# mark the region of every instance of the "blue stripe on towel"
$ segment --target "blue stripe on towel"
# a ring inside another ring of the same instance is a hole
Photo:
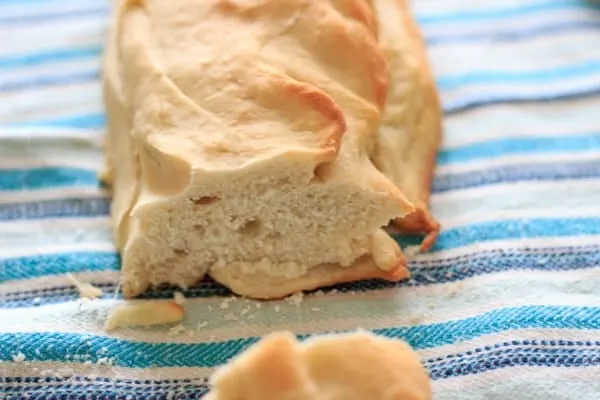
[[[396,287],[415,287],[456,282],[473,277],[502,272],[523,270],[538,271],[574,271],[600,267],[600,246],[584,246],[538,249],[508,249],[476,252],[467,256],[443,257],[430,261],[411,261],[409,265],[411,272],[411,280],[396,283],[380,280],[368,280],[334,286],[323,291],[335,290],[339,292],[365,292]],[[0,300],[0,308],[13,308],[37,306],[75,300],[80,296],[78,290],[72,286],[57,286],[40,290],[15,291],[4,295]],[[232,295],[229,290],[212,280],[206,280],[183,292],[187,298],[222,296]],[[172,298],[173,288],[153,289],[144,295],[143,298]],[[95,285],[101,287],[105,293],[116,293],[117,281],[101,283],[95,280]],[[117,263],[110,260],[106,263],[111,265]],[[25,271],[21,275],[32,276]]]
[[[479,242],[538,237],[559,237],[585,235],[600,235],[600,217],[578,218],[537,218],[482,222],[454,228],[443,230],[432,250],[445,250],[462,247]],[[109,270],[117,268],[118,262],[115,254],[100,252],[85,252],[83,253],[73,253],[0,259],[0,282],[10,280],[23,279],[52,274],[90,270]],[[434,281],[438,280],[444,281],[448,271],[431,269],[425,272],[421,278],[417,275],[414,279]],[[581,264],[591,266],[599,260],[593,253],[582,257],[576,255],[577,263],[571,264],[571,268]],[[486,268],[501,270],[503,262],[500,257],[496,262],[491,262]],[[464,273],[475,276],[475,270],[467,269]],[[473,258],[471,267],[482,266]]]
[[[457,173],[442,173],[434,176],[433,191],[438,193],[475,187],[524,181],[553,181],[583,179],[600,177],[600,160],[578,162],[568,162],[524,163]],[[100,187],[96,172],[79,168],[57,167],[43,168],[0,170],[0,191],[15,191],[44,189],[66,187]],[[573,138],[562,141],[584,151],[588,145],[596,145],[597,138],[587,138],[578,139]],[[478,152],[484,145],[476,145],[465,148],[459,157],[474,156],[483,156]],[[491,145],[487,150],[499,152],[503,146],[507,154],[518,151],[506,141],[501,145]],[[534,148],[538,142],[534,138],[524,144]],[[454,153],[441,153],[442,158],[450,159]],[[0,221],[4,213],[2,204],[0,205]],[[560,149],[556,144],[554,150]]]
[[[7,333],[0,336],[0,360],[5,361],[11,360],[15,353],[22,353],[28,361],[45,361],[72,362],[75,353],[92,362],[108,357],[117,366],[137,368],[164,367],[213,367],[223,364],[244,349],[257,342],[258,337],[250,337],[211,343],[171,343],[167,342],[149,343],[73,333]],[[501,308],[471,317],[447,322],[416,326],[375,329],[374,332],[388,337],[401,338],[417,349],[423,349],[446,345],[487,335],[517,329],[535,328],[542,329],[569,329],[596,330],[600,329],[600,307],[546,306],[523,306],[511,308]]]

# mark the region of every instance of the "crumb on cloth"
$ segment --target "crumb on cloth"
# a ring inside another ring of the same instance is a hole
[[[174,301],[148,300],[142,300],[119,305],[112,309],[106,322],[104,329],[108,331],[123,327],[140,327],[173,324],[180,322],[184,316],[184,308]]]
[[[95,299],[101,297],[103,294],[103,290],[89,283],[81,282],[70,273],[67,273],[66,276],[77,289],[80,293],[80,297],[84,299]]]

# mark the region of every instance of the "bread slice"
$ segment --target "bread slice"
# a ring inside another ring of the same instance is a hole
[[[108,125],[105,179],[113,188],[112,218],[116,245],[122,256],[122,286],[125,297],[135,297],[151,287],[167,284],[189,287],[208,274],[240,295],[257,298],[272,298],[336,283],[370,278],[401,279],[409,276],[401,250],[383,229],[392,219],[409,231],[435,232],[440,229],[425,209],[439,133],[439,107],[420,42],[401,2],[348,0],[128,0],[115,7],[104,56],[103,88]],[[395,62],[391,71],[385,56],[414,51],[414,63]],[[377,17],[386,7],[396,10],[398,21]],[[399,32],[391,26],[403,23],[402,18],[410,22]],[[420,154],[413,158],[411,147]],[[407,136],[400,141],[394,135]]]

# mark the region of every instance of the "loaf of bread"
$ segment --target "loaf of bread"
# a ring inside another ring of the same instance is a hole
[[[210,400],[409,400],[431,400],[432,394],[429,377],[418,356],[407,344],[400,340],[381,337],[367,332],[318,336],[299,344],[291,333],[278,332],[269,335],[218,370],[211,378],[212,390],[205,399]]]
[[[113,187],[112,218],[116,245],[122,256],[122,288],[126,297],[135,297],[151,287],[168,284],[185,288],[194,285],[207,274],[239,294],[255,298],[273,298],[337,283],[372,278],[399,280],[407,277],[406,261],[399,246],[384,229],[392,220],[401,231],[425,235],[424,250],[433,243],[440,227],[427,210],[429,190],[440,134],[441,111],[421,37],[403,0],[125,0],[115,4],[105,50],[102,77],[108,128],[104,180]]]

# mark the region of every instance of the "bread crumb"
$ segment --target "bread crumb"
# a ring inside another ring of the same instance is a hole
[[[174,293],[174,300],[176,304],[183,305],[186,303],[186,299],[182,292],[177,291],[175,292]]]
[[[88,283],[82,282],[75,278],[71,273],[66,273],[67,277],[71,282],[78,290],[81,298],[88,299],[93,299],[101,297],[103,295],[103,291],[99,288]]]
[[[304,292],[297,292],[287,298],[287,299],[289,303],[298,307],[303,301],[304,294],[302,293]]]
[[[107,357],[102,357],[97,360],[96,364],[101,365],[113,365],[114,363],[115,362],[111,359]]]
[[[232,313],[228,313],[224,315],[224,319],[227,320],[237,320],[237,318],[234,313],[230,312]]]
[[[233,301],[232,300],[232,298],[227,298],[220,304],[220,308],[222,309],[226,309],[229,308],[229,302]]]
[[[11,357],[14,362],[23,362],[26,360],[26,356],[21,352],[19,352]]]
[[[170,328],[168,334],[169,336],[180,334],[186,331],[186,329],[181,323]]]
[[[246,309],[242,309],[240,313],[241,317],[242,316],[246,314],[250,311],[250,308],[244,308]]]
[[[314,307],[310,310],[317,312],[315,311],[320,311],[320,308],[316,307]]]
[[[205,321],[197,324],[197,329],[200,329],[206,327],[208,325],[208,321]]]
[[[280,307],[281,306],[277,305],[275,307],[275,312],[279,312],[280,311]]]
[[[167,324],[178,323],[183,319],[184,311],[183,307],[173,301],[137,301],[131,303],[118,306],[111,311],[105,325],[107,331],[122,327],[162,325]]]
[[[412,258],[416,256],[420,253],[420,246],[416,245],[412,245],[404,248],[403,252],[407,258]]]

